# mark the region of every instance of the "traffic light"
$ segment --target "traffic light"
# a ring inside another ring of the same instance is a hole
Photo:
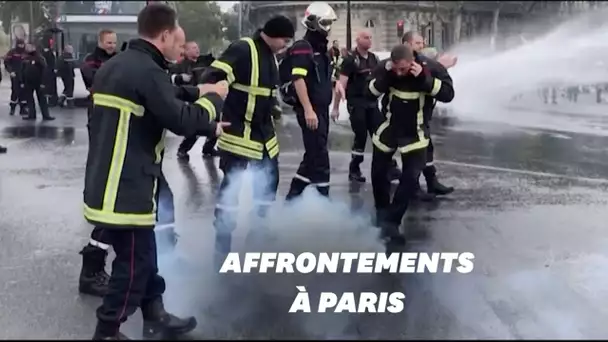
[[[397,24],[397,34],[400,40],[402,36],[403,36],[405,32],[404,31],[404,22],[403,20],[399,20]]]

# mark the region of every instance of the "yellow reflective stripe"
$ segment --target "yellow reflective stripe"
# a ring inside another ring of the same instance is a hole
[[[154,226],[156,222],[156,213],[154,212],[146,214],[137,214],[117,213],[100,210],[91,208],[85,204],[84,207],[84,214],[85,218],[91,221],[122,226],[126,225],[131,226],[143,226],[147,227]]]
[[[256,151],[246,148],[235,145],[225,141],[221,139],[222,135],[218,142],[218,149],[229,152],[234,154],[252,159],[261,160],[263,157],[263,152]]]
[[[209,118],[209,122],[211,122],[215,120],[217,116],[216,110],[214,105],[213,104],[209,99],[202,97],[195,102],[195,103],[200,106],[208,112]]]
[[[386,145],[380,141],[380,137],[384,130],[389,127],[390,123],[390,117],[391,115],[389,111],[387,114],[387,119],[379,126],[377,130],[372,137],[372,143],[379,149],[384,152],[392,152],[396,150]]]
[[[159,141],[155,147],[155,163],[158,164],[162,161],[162,152],[164,151],[165,147],[166,130],[164,129],[163,129],[160,140]]]
[[[278,144],[272,148],[268,149],[268,154],[269,158],[275,158],[279,153],[279,148]]]
[[[216,60],[212,62],[211,67],[213,67],[222,70],[227,76],[227,80],[229,84],[232,84],[235,80],[235,76],[232,67],[228,64],[219,60]]]
[[[157,204],[156,197],[158,186],[158,179],[159,178],[155,177],[153,186],[152,195],[153,208],[152,211],[153,213],[157,213]],[[155,217],[155,222],[157,218],[158,217]],[[155,223],[156,225],[156,222]]]
[[[265,143],[265,146],[267,150],[269,150],[273,148],[277,145],[278,145],[278,140],[276,136],[274,136]]]
[[[420,96],[419,101],[419,110],[417,113],[417,132],[419,141],[405,146],[399,147],[399,152],[403,154],[416,150],[420,149],[427,148],[429,144],[429,140],[424,136],[424,132],[422,128],[424,121],[423,109],[425,104],[425,96]]]
[[[369,84],[369,89],[372,94],[378,97],[382,94],[381,92],[376,89],[375,85],[376,79],[373,79]]]
[[[306,77],[308,73],[308,71],[306,69],[302,68],[293,68],[292,71],[292,75],[294,75]]]
[[[256,96],[264,96],[268,97],[273,96],[273,91],[276,93],[273,89],[260,87],[249,86],[237,83],[231,84],[231,88],[251,94],[255,95]]]
[[[390,88],[389,90],[391,94],[401,99],[406,100],[410,100],[419,99],[421,95],[419,92],[406,92],[398,90],[394,88]]]
[[[435,78],[433,83],[433,87],[430,93],[431,96],[433,96],[437,95],[440,90],[442,85],[442,81],[436,78]]]
[[[226,133],[223,133],[219,138],[220,141],[224,141],[230,144],[238,145],[256,151],[262,152],[264,148],[264,144],[251,140],[247,140],[242,137]]]
[[[130,122],[130,113],[121,109],[116,132],[111,162],[104,194],[102,207],[102,211],[114,212],[119,185],[127,149],[128,138]]]
[[[250,38],[243,39],[248,43],[250,47],[251,61],[251,65],[250,86],[253,88],[257,88],[259,84],[259,64],[257,47],[255,46],[255,42]],[[251,128],[250,124],[253,118],[253,115],[255,111],[256,99],[256,95],[248,92],[248,96],[245,114],[244,132],[243,137],[244,139],[249,140],[251,135]]]
[[[145,110],[143,106],[137,104],[129,100],[121,98],[117,96],[100,93],[94,93],[93,96],[94,105],[108,107],[117,109],[121,111],[126,111],[140,117],[144,115]]]

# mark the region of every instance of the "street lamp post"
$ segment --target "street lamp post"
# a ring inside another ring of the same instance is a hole
[[[347,0],[346,5],[347,16],[346,19],[346,44],[347,50],[351,51],[352,45],[352,41],[351,14],[351,2]]]

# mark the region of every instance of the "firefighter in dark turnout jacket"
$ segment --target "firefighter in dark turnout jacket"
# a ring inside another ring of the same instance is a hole
[[[213,82],[226,79],[230,84],[230,92],[225,102],[222,118],[231,124],[218,139],[218,146],[220,153],[220,168],[224,173],[215,210],[214,226],[216,230],[216,260],[219,266],[230,251],[232,233],[236,227],[236,219],[238,207],[238,187],[241,181],[242,172],[250,164],[255,168],[264,172],[261,185],[257,179],[254,188],[254,205],[253,220],[257,223],[252,230],[253,235],[264,231],[263,221],[270,206],[275,199],[279,181],[278,159],[279,147],[272,116],[272,112],[277,103],[276,97],[279,78],[275,53],[283,49],[294,35],[295,30],[290,20],[282,15],[271,19],[250,38],[244,38],[231,44],[221,56],[213,62],[210,68],[203,77],[203,82]],[[228,187],[237,183],[237,189]]]
[[[10,109],[10,116],[14,115],[16,107],[19,104],[21,116],[27,114],[27,102],[25,98],[21,96],[22,91],[21,84],[22,86],[21,73],[21,65],[26,56],[25,43],[23,40],[17,39],[14,48],[8,51],[8,52],[4,59],[5,70],[9,73],[11,82]]]
[[[90,143],[85,173],[84,216],[90,224],[104,228],[116,256],[113,264],[109,289],[97,311],[97,326],[93,339],[126,339],[119,332],[120,325],[140,307],[144,322],[143,336],[147,339],[186,333],[196,328],[195,318],[181,319],[166,312],[162,300],[165,284],[163,278],[158,275],[157,254],[154,229],[157,211],[158,184],[162,177],[162,166],[165,134],[167,129],[178,135],[206,135],[221,134],[223,123],[215,123],[215,116],[221,111],[222,97],[227,91],[226,83],[198,88],[204,95],[192,104],[187,104],[177,99],[169,77],[167,60],[174,60],[181,52],[185,39],[184,31],[176,25],[176,11],[162,3],[145,6],[138,16],[138,31],[142,38],[130,42],[127,50],[109,61],[99,70],[94,80],[93,109],[90,125]]]
[[[42,40],[41,45],[42,49],[41,53],[44,58],[46,62],[47,67],[44,72],[43,78],[43,82],[45,94],[46,102],[49,107],[54,107],[58,104],[57,83],[57,76],[56,71],[57,57],[54,50],[52,46],[53,40],[49,38]]]
[[[71,45],[67,45],[58,61],[57,70],[58,74],[62,81],[64,88],[62,93],[59,98],[58,104],[62,107],[67,105],[68,108],[74,108],[74,86],[75,74],[74,69],[75,67],[73,53],[73,49]]]
[[[175,85],[195,85],[200,83],[201,77],[207,67],[208,68],[214,60],[211,54],[201,56],[197,42],[191,41],[186,44],[185,48],[184,59],[171,68],[171,77]],[[186,137],[182,142],[178,148],[177,157],[181,160],[189,160],[188,153],[199,138],[195,136],[193,137]],[[207,138],[202,150],[203,156],[207,158],[218,156],[215,147],[217,140],[212,138]]]
[[[351,161],[349,167],[349,181],[365,182],[366,178],[361,174],[360,165],[364,159],[364,154],[368,132],[371,137],[378,127],[384,121],[384,117],[378,108],[377,99],[367,96],[367,87],[371,73],[379,62],[375,54],[370,51],[372,40],[371,34],[367,31],[360,31],[356,39],[357,46],[344,60],[340,69],[339,85],[345,92],[351,126],[354,136],[351,154]],[[339,107],[342,91],[336,91],[336,97],[334,101],[334,107],[331,118],[335,120],[339,117]],[[391,180],[400,178],[400,173],[395,160],[389,176]]]
[[[31,44],[26,44],[26,56],[21,65],[22,95],[26,99],[28,106],[28,115],[23,117],[24,120],[36,120],[36,111],[34,93],[37,100],[44,121],[54,120],[54,117],[50,116],[47,101],[44,90],[44,78],[48,68],[45,58],[36,50],[35,46]]]
[[[442,102],[450,102],[454,96],[451,80],[441,80],[431,76],[430,70],[415,62],[413,52],[408,46],[400,45],[392,50],[390,59],[382,61],[376,69],[368,88],[370,95],[377,97],[383,95],[388,97],[386,120],[379,126],[372,139],[374,146],[372,165],[372,182],[377,220],[377,224],[381,227],[383,236],[390,243],[403,244],[405,240],[398,230],[409,203],[417,190],[418,178],[425,164],[426,152],[429,142],[428,128],[424,124],[424,106],[429,97]],[[390,194],[390,183],[387,177],[390,168],[392,156],[397,150],[400,154],[402,161],[402,175],[392,200]]]
[[[298,102],[294,107],[302,133],[305,151],[302,161],[293,179],[286,199],[290,200],[300,195],[308,185],[315,186],[318,192],[324,196],[329,196],[330,168],[328,146],[329,120],[329,108],[333,95],[331,76],[333,72],[327,46],[327,37],[337,17],[331,6],[324,2],[313,2],[306,10],[306,14],[302,21],[307,30],[303,40],[297,41],[290,49],[291,74]]]

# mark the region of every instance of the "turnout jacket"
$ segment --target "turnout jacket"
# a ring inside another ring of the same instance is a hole
[[[450,82],[452,85],[452,80],[446,68],[440,63],[434,59],[428,57],[418,53],[414,52],[416,62],[422,66],[427,68],[430,72],[431,76],[439,79],[443,81]],[[425,100],[425,102],[423,110],[424,124],[428,125],[431,119],[437,100],[432,97],[430,97]],[[388,110],[387,106],[389,98],[388,96],[384,96],[381,102],[382,106],[382,113],[386,115]]]
[[[243,38],[232,43],[219,58],[214,61],[202,77],[201,83],[214,83],[225,79],[231,86],[223,108],[222,121],[229,122],[230,126],[224,128],[224,132],[218,139],[218,149],[239,156],[254,160],[262,160],[265,153],[271,158],[276,158],[280,150],[274,127],[273,114],[278,108],[277,91],[279,84],[279,76],[276,59],[273,52],[261,37],[259,31],[249,38]]]
[[[381,62],[374,71],[373,76],[369,84],[368,89],[370,95],[376,97],[383,95],[387,98],[385,121],[378,128],[371,140],[377,148],[388,153],[398,150],[401,154],[428,147],[429,141],[428,127],[424,123],[424,110],[426,102],[433,99],[443,102],[449,102],[455,97],[451,79],[442,80],[432,76],[429,68],[423,65],[423,70],[417,78],[412,75],[399,76],[392,71],[390,58]]]
[[[94,51],[85,57],[80,69],[85,86],[89,91],[92,87],[94,82],[94,78],[97,72],[103,64],[111,58],[116,55],[116,52],[112,54],[109,54],[104,50],[98,47],[96,47]]]
[[[212,63],[215,60],[211,54],[199,56],[195,61],[185,58],[181,61],[177,63],[170,68],[172,81],[177,85],[196,85],[200,83],[199,81],[205,69],[209,67]],[[182,79],[181,74],[187,74],[191,76],[190,82],[186,82]]]
[[[21,65],[21,71],[19,72],[21,76],[21,81],[25,86],[32,87],[36,87],[42,85],[45,74],[49,67],[43,55],[36,51],[32,52],[26,53],[25,57]]]
[[[221,111],[222,99],[215,93],[206,94],[191,104],[178,100],[176,96],[188,97],[189,88],[177,88],[171,83],[166,60],[158,49],[146,41],[138,39],[130,42],[128,49],[110,60],[101,67],[95,76],[92,112],[90,122],[90,142],[85,174],[84,203],[84,217],[93,225],[120,228],[146,227],[151,229],[155,226],[158,194],[158,181],[162,176],[162,166],[165,134],[167,129],[178,135],[190,136],[214,134],[216,128],[215,117]]]
[[[63,52],[57,63],[57,72],[60,77],[65,79],[74,78],[75,76],[74,70],[75,66],[73,54],[68,52]]]

